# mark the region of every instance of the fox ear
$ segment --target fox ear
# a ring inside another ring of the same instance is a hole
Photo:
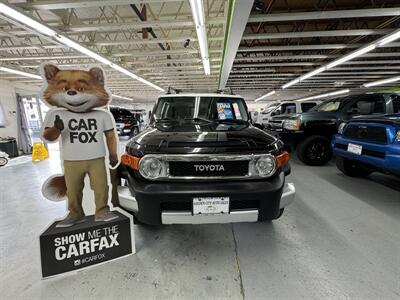
[[[95,79],[96,80],[103,85],[104,85],[104,74],[102,69],[97,67],[96,67],[89,69],[89,72]]]
[[[49,81],[53,79],[60,70],[59,70],[57,66],[49,64],[47,64],[43,66],[43,73],[47,81]]]

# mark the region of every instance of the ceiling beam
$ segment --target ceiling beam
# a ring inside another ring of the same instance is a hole
[[[147,44],[170,43],[177,43],[184,42],[188,39],[192,42],[196,42],[197,38],[196,37],[186,36],[180,36],[182,37],[172,38],[166,38],[148,39],[126,40],[111,41],[109,40],[100,40],[89,43],[84,44],[90,46],[96,45],[97,46],[111,46],[126,45],[143,44]],[[215,36],[213,37],[209,37],[208,40],[211,41],[222,41],[224,37],[220,36]]]
[[[64,0],[48,0],[44,1],[39,1],[24,3],[17,3],[14,5],[29,9],[52,10],[60,9],[81,8],[95,7],[108,6],[125,5],[136,4],[138,5],[147,3],[148,4],[157,3],[178,2],[182,2],[179,0],[85,0],[87,1],[72,0],[68,1]]]
[[[277,55],[271,56],[272,55],[266,56],[240,57],[236,57],[235,61],[257,61],[280,60],[287,60],[310,59],[320,59],[335,58],[339,56],[340,55],[325,55],[315,54],[312,54],[308,55],[280,55],[282,56]],[[377,53],[367,53],[359,57],[367,58],[365,57],[396,57],[400,56],[400,52],[379,52]]]
[[[301,12],[279,13],[271,14],[255,15],[250,17],[248,21],[250,23],[268,22],[301,21],[324,19],[335,19],[352,18],[373,17],[396,16],[400,16],[400,7],[392,7],[388,8],[361,9],[345,10],[323,11]]]
[[[359,48],[364,44],[316,44],[314,45],[295,45],[273,46],[268,46],[246,47],[242,47],[238,49],[238,52],[248,52],[269,51],[283,51],[306,50],[321,50],[338,49],[355,48]],[[384,47],[400,47],[400,43],[390,43],[383,46]]]
[[[135,51],[125,52],[117,52],[113,53],[113,56],[122,57],[137,57],[135,58],[144,57],[153,57],[171,55],[190,55],[197,54],[200,52],[196,49],[179,49],[175,50],[153,51],[148,51],[140,52],[139,50]],[[219,53],[223,51],[220,49],[209,49],[209,53]]]
[[[134,29],[138,29],[154,27],[170,28],[177,27],[181,28],[184,27],[193,27],[194,25],[191,20],[153,20],[149,21],[135,22],[111,23],[87,24],[69,26],[57,27],[64,31],[69,33],[82,32],[91,32],[95,31],[97,32],[118,31],[122,31]],[[215,18],[211,18],[206,24],[213,25],[222,25],[224,22],[224,18],[217,17]]]
[[[270,33],[252,34],[248,34],[243,36],[242,40],[278,39],[291,38],[323,37],[344,36],[356,36],[379,35],[384,35],[388,33],[393,32],[397,28],[391,28],[389,29],[360,29],[338,30],[312,31],[296,32],[286,32]]]

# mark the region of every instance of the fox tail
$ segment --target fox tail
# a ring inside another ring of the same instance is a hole
[[[65,179],[63,175],[55,175],[50,177],[44,182],[44,183],[42,187],[42,195],[49,200],[54,201],[62,201],[66,199],[66,193],[67,189]]]

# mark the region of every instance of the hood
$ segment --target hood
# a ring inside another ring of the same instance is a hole
[[[270,151],[275,149],[277,140],[276,138],[257,128],[247,124],[222,124],[212,123],[203,125],[193,124],[183,124],[183,125],[167,123],[160,123],[154,125],[132,139],[127,146],[127,148],[139,148],[143,154],[152,153],[173,153],[177,154],[184,153],[220,153],[241,151],[262,152]]]
[[[337,113],[336,111],[332,112],[325,112],[311,111],[309,112],[302,113],[300,114],[288,115],[287,119],[295,119],[300,118],[305,121],[312,120],[324,120],[337,119]]]
[[[294,116],[298,116],[300,114],[280,114],[282,115],[275,116],[271,118],[271,120],[272,122],[277,121],[275,122],[280,121],[286,120]]]

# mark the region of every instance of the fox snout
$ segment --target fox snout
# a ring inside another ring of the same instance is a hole
[[[77,95],[77,91],[73,90],[69,90],[68,89],[67,94],[71,96]]]

